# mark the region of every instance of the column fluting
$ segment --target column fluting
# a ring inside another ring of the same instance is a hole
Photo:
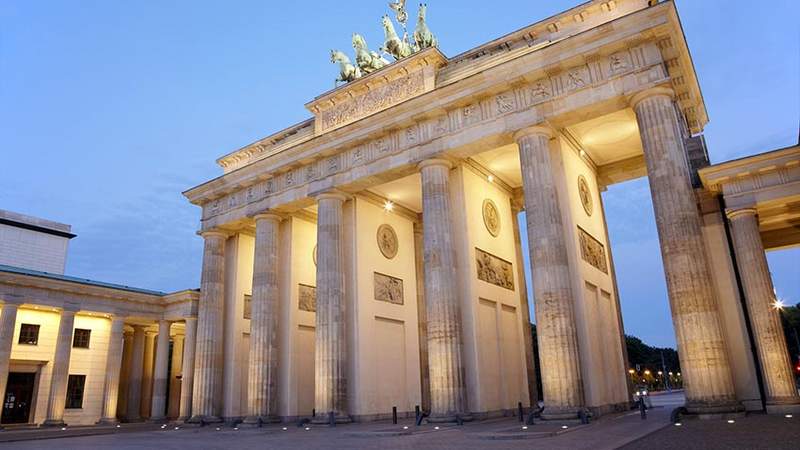
[[[51,374],[51,381],[47,413],[47,417],[43,424],[46,426],[64,426],[63,418],[66,400],[67,387],[69,375],[69,367],[72,345],[74,322],[76,311],[64,310],[61,314],[52,369]]]
[[[443,422],[471,419],[467,402],[463,349],[461,313],[457,286],[455,252],[453,236],[454,232],[450,196],[450,179],[451,162],[433,159],[420,163],[423,209],[424,296],[427,308],[427,322],[428,356],[431,410],[429,420]]]
[[[728,212],[737,263],[744,290],[751,325],[761,366],[766,397],[767,412],[780,413],[797,410],[800,403],[781,321],[780,312],[774,305],[775,298],[774,288],[761,238],[757,213],[755,209],[746,208]]]
[[[330,411],[334,413],[337,422],[346,422],[351,420],[348,413],[347,382],[347,346],[345,300],[343,205],[347,197],[335,191],[318,195],[317,242],[317,300],[315,345],[315,405],[318,422],[327,422]]]
[[[10,359],[16,320],[19,305],[17,304],[6,302],[3,305],[0,315],[0,396],[5,396],[10,363]]]
[[[278,358],[277,335],[279,299],[278,273],[280,266],[278,251],[279,243],[279,232],[281,217],[274,214],[260,214],[255,216],[256,231],[252,291],[248,389],[247,416],[244,423],[250,425],[259,425],[266,422],[276,422],[280,420],[277,414],[277,383],[278,375],[277,364]]]
[[[123,353],[124,339],[123,331],[124,325],[124,317],[114,315],[111,319],[109,341],[107,353],[105,378],[103,412],[99,423],[110,424],[118,423],[117,414],[117,406],[118,402]]]
[[[519,131],[515,136],[518,145],[521,165],[532,276],[538,342],[541,367],[544,408],[542,416],[549,419],[574,418],[585,405],[583,382],[580,369],[574,303],[563,219],[554,178],[554,169],[549,142],[555,135],[549,127],[536,126]]]
[[[195,367],[195,352],[197,337],[197,318],[185,318],[185,335],[183,352],[181,388],[180,397],[180,404],[179,421],[185,421],[191,417],[192,407],[192,401]]]
[[[642,141],[659,237],[666,280],[684,383],[688,411],[695,413],[719,413],[740,410],[741,406],[736,399],[732,375],[710,271],[696,198],[692,187],[682,133],[673,101],[673,92],[666,88],[655,88],[638,94],[630,100],[636,115]]]
[[[153,374],[153,382],[151,408],[150,420],[155,422],[164,421],[166,417],[167,388],[169,364],[170,322],[166,320],[159,320],[158,333],[156,346],[155,363]]]
[[[195,353],[195,368],[192,405],[192,417],[189,422],[217,423],[221,421],[218,406],[222,388],[223,372],[222,358],[223,354],[223,321],[225,244],[227,235],[219,232],[203,232],[204,244],[203,266],[201,277],[201,289],[197,325],[197,335]]]
[[[130,369],[128,377],[128,392],[126,420],[129,422],[135,422],[141,420],[141,414],[140,409],[142,394],[142,385],[144,361],[145,337],[145,327],[138,325],[133,325],[133,339]]]

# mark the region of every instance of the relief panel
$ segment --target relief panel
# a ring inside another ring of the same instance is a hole
[[[578,227],[578,231],[580,244],[581,256],[584,261],[601,271],[608,274],[608,267],[604,245],[580,227]]]
[[[399,305],[404,305],[404,299],[403,280],[398,278],[376,272],[374,272],[374,296],[375,300],[382,301]]]
[[[299,303],[299,309],[303,311],[316,312],[316,287],[302,284],[299,284],[299,293],[298,297]]]
[[[514,291],[513,270],[513,264],[495,256],[476,247],[476,257],[477,275],[479,280],[505,288]]]

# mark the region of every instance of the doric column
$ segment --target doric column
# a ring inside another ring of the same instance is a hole
[[[257,426],[265,422],[276,422],[280,420],[277,414],[277,380],[278,376],[277,363],[278,358],[277,335],[279,298],[278,273],[280,266],[278,258],[280,215],[266,213],[255,216],[256,226],[255,248],[252,290],[250,339],[247,414],[244,424]]]
[[[573,296],[565,234],[554,176],[555,167],[552,162],[549,142],[555,135],[549,127],[536,126],[516,132],[515,139],[519,147],[530,255],[539,351],[541,366],[544,407],[543,417],[555,419],[573,417],[584,407],[583,384],[580,369]]]
[[[335,415],[337,422],[349,422],[347,398],[347,354],[345,298],[343,204],[347,198],[342,194],[334,192],[318,195],[317,250],[317,301],[315,343],[315,405],[318,422],[325,422],[331,410]]]
[[[187,421],[191,416],[192,406],[193,384],[195,369],[195,349],[197,337],[197,318],[185,318],[185,335],[183,353],[180,404],[179,421]]]
[[[118,401],[117,406],[117,417],[122,420],[127,419],[128,403],[128,399],[129,379],[132,367],[133,336],[132,332],[125,331],[123,334],[123,353],[120,372]]]
[[[126,420],[129,422],[135,422],[141,420],[140,406],[141,401],[145,341],[145,327],[138,325],[133,325],[133,339],[130,369],[128,376],[128,392]]]
[[[779,312],[773,305],[774,299],[774,288],[760,234],[756,209],[740,209],[727,212],[731,227],[736,259],[746,299],[749,316],[763,375],[767,409],[769,413],[797,412],[800,407],[800,399],[797,390]]]
[[[117,415],[117,405],[119,397],[119,391],[124,341],[123,331],[124,323],[124,317],[115,315],[111,318],[111,323],[105,373],[104,399],[102,416],[99,423],[113,424],[118,422]]]
[[[66,400],[66,393],[68,380],[70,359],[75,316],[76,312],[71,310],[63,310],[60,315],[60,320],[58,334],[56,340],[56,346],[53,361],[47,413],[47,417],[43,424],[46,426],[64,426],[63,418]]]
[[[538,395],[533,347],[529,305],[527,291],[527,283],[523,261],[523,252],[518,217],[524,206],[516,200],[511,200],[512,221],[515,244],[515,251],[517,262],[517,271],[519,290],[522,327],[523,333],[523,344],[525,351],[527,383],[530,407],[534,408],[538,408]]]
[[[3,401],[5,394],[8,377],[9,366],[17,313],[19,305],[7,302],[3,304],[1,316],[0,317],[0,395]]]
[[[460,306],[456,281],[455,258],[449,179],[451,165],[448,161],[434,159],[420,163],[423,206],[423,241],[425,291],[424,295],[427,306],[427,325],[431,404],[430,421],[456,421],[457,416],[467,420],[471,418],[468,409],[466,394],[465,371],[462,356],[462,330]]]
[[[145,330],[145,341],[143,361],[142,382],[140,413],[142,417],[150,419],[152,412],[153,384],[155,345],[157,332],[150,330]]]
[[[428,341],[427,308],[425,300],[424,261],[424,234],[422,222],[414,222],[413,227],[415,251],[415,266],[416,282],[418,331],[420,362],[421,392],[421,406],[424,411],[430,411],[431,406],[429,361],[428,348]]]
[[[172,355],[170,364],[169,395],[167,403],[168,418],[177,418],[180,414],[181,376],[183,369],[183,360],[184,334],[176,334],[173,336]]]
[[[223,366],[222,362],[223,350],[223,320],[225,245],[227,234],[219,232],[204,232],[203,236],[204,240],[204,250],[198,316],[192,406],[192,417],[189,422],[217,423],[221,421],[217,407],[222,389]]]
[[[158,332],[153,379],[150,421],[157,422],[164,421],[166,418],[167,386],[168,380],[169,360],[170,322],[166,320],[159,320]]]
[[[700,219],[690,177],[681,130],[673,101],[671,88],[654,88],[635,95],[631,100],[637,119],[642,141],[661,248],[662,256],[685,388],[688,411],[695,413],[711,413],[735,411],[742,407],[736,400],[732,376],[707,257]]]

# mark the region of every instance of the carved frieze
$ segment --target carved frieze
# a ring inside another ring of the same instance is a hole
[[[499,234],[501,226],[501,221],[499,212],[495,203],[490,199],[484,199],[482,207],[482,212],[484,224],[487,230],[492,236],[497,237]]]
[[[501,115],[510,114],[547,102],[552,101],[575,90],[642,69],[645,64],[651,64],[646,74],[642,72],[642,83],[650,83],[665,76],[661,65],[654,65],[644,58],[645,51],[636,47],[613,55],[619,62],[613,62],[611,57],[604,57],[591,62],[592,66],[603,67],[595,73],[590,70],[590,64],[581,65],[487,97],[476,99],[471,103],[447,110],[438,115],[378,137],[370,141],[362,142],[343,150],[343,156],[307,163],[283,174],[255,184],[252,197],[233,193],[207,204],[204,208],[204,220],[250,203],[258,202],[289,189],[349,170],[398,153],[467,127],[493,119]],[[353,93],[350,99],[339,101],[332,108],[352,108],[344,105],[349,102],[363,103],[361,112],[370,111],[374,108],[389,107],[369,92],[375,93],[399,81],[399,78],[391,83],[379,86],[360,95]],[[386,92],[396,100],[402,97],[403,90],[396,87]],[[317,121],[328,112],[334,114],[332,109],[325,109],[317,113]],[[332,124],[347,120],[347,113],[344,118],[338,116],[330,119]],[[420,76],[421,71],[408,73],[407,77]],[[373,100],[377,106],[363,106]],[[306,171],[308,165],[315,165],[313,169]]]
[[[299,309],[303,311],[316,312],[316,287],[303,284],[299,284],[298,297]]]
[[[398,278],[376,272],[374,272],[374,296],[375,300],[386,302],[399,305],[403,305],[404,301],[403,280]]]
[[[397,254],[399,247],[399,243],[397,235],[393,227],[387,224],[383,224],[379,226],[376,237],[378,246],[383,256],[389,259],[393,259]]]
[[[479,280],[505,288],[505,289],[514,290],[513,271],[513,264],[495,256],[476,247],[476,255],[477,275]]]
[[[423,92],[424,88],[424,79],[422,71],[417,71],[392,82],[354,97],[350,100],[339,104],[323,112],[317,119],[321,121],[320,130],[322,131],[335,128],[388,108]]]
[[[581,256],[584,261],[601,271],[608,274],[608,267],[604,245],[580,227],[578,227],[578,232],[580,244]]]

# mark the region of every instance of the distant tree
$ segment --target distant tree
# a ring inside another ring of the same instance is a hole
[[[637,337],[625,335],[627,348],[629,368],[635,368],[638,364],[642,370],[649,369],[656,372],[662,369],[662,352],[667,373],[670,371],[676,372],[680,372],[680,364],[677,351],[671,348],[665,348],[653,347],[646,344]]]

